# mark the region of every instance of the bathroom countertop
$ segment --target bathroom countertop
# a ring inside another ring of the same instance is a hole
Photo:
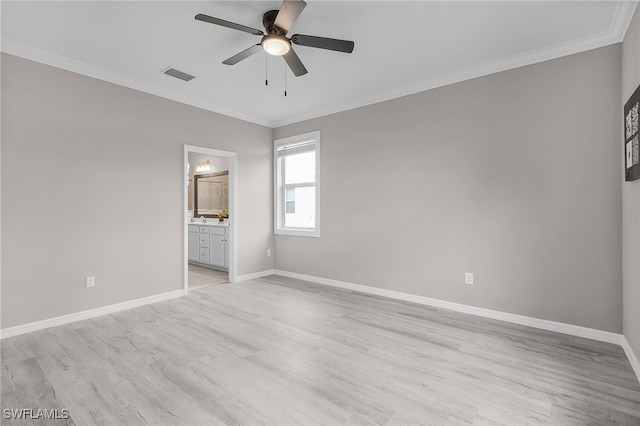
[[[193,222],[189,221],[187,225],[209,226],[222,227],[229,227],[229,223],[227,219],[225,222],[221,223],[215,218],[211,218],[204,222],[203,223],[201,219],[197,219]]]

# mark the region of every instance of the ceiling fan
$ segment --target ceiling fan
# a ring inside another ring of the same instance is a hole
[[[262,50],[274,56],[282,56],[295,76],[301,76],[308,72],[293,49],[291,44],[318,48],[347,53],[351,53],[354,48],[354,41],[349,41],[315,36],[296,34],[288,38],[286,34],[306,6],[305,0],[285,0],[279,10],[271,10],[264,13],[263,18],[263,23],[266,32],[239,24],[202,14],[196,15],[194,19],[261,36],[261,42],[223,61],[227,65],[233,65]]]

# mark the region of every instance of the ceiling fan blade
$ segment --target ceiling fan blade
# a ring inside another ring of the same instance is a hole
[[[263,31],[246,26],[235,23],[217,18],[202,14],[197,14],[194,19],[213,24],[218,25],[237,30],[261,36],[264,35]]]
[[[225,60],[222,64],[229,65],[233,65],[241,61],[262,50],[262,44],[257,44]]]
[[[307,70],[293,49],[290,49],[288,53],[283,56],[285,61],[296,77],[297,76],[305,75],[308,71]]]
[[[302,0],[285,0],[282,5],[279,11],[275,20],[274,25],[286,31],[288,31],[306,6],[306,3]]]
[[[291,37],[291,42],[303,46],[313,47],[342,52],[349,53],[353,51],[355,45],[353,41],[350,41],[321,37],[306,35],[302,35],[296,34]]]

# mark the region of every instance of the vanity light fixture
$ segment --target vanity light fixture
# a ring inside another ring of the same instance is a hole
[[[205,161],[199,162],[196,164],[195,173],[202,173],[206,172],[211,171],[211,163],[210,159]]]

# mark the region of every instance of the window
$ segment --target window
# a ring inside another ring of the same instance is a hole
[[[320,237],[319,158],[320,132],[315,132],[277,140],[274,141],[275,201],[275,234]]]

